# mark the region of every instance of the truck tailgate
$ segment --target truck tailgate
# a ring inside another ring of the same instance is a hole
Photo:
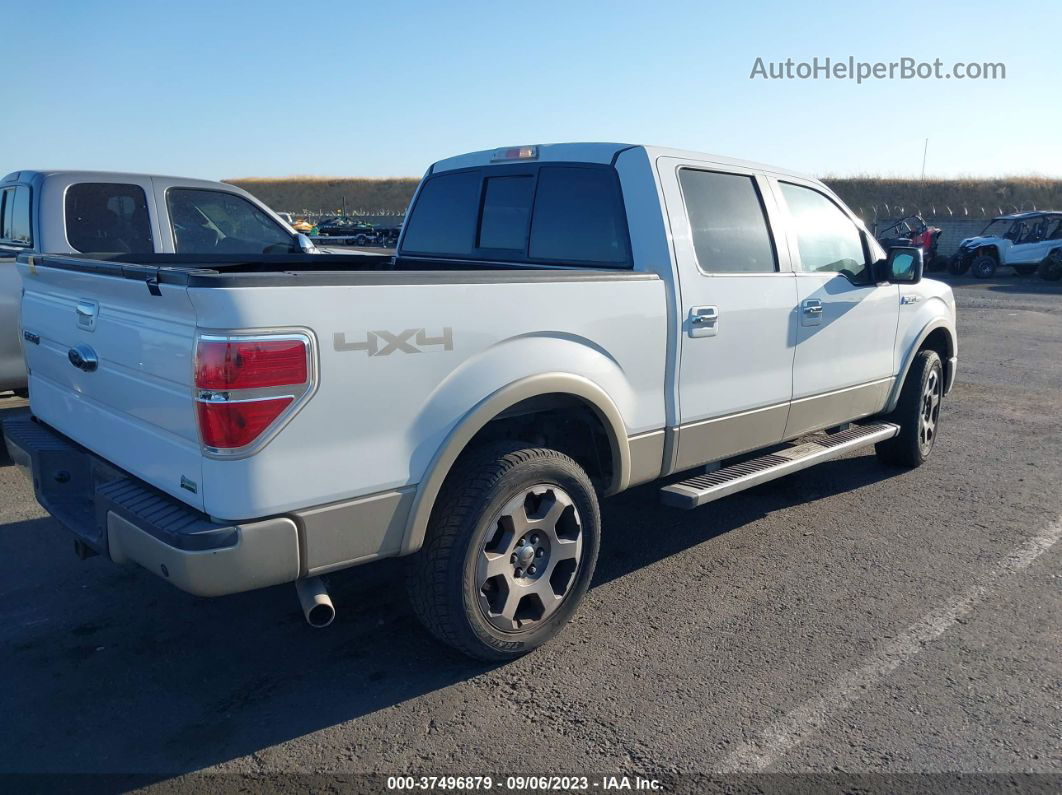
[[[23,345],[30,374],[31,408],[36,417],[101,457],[193,507],[203,509],[201,482],[202,461],[195,415],[192,386],[196,317],[184,286],[161,284],[150,289],[144,280],[111,274],[77,271],[19,263],[25,291],[22,304]]]

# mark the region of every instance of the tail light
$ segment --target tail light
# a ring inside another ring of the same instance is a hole
[[[309,335],[285,333],[273,335],[239,336],[204,336],[199,338],[196,348],[194,371],[197,418],[201,442],[205,449],[215,454],[228,455],[248,453],[268,439],[310,395],[314,379],[313,346]]]

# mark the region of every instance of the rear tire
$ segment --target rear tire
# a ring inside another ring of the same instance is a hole
[[[972,275],[980,279],[992,278],[995,275],[998,264],[996,258],[987,254],[976,256],[972,262],[970,268]]]
[[[1049,281],[1057,281],[1062,278],[1062,250],[1053,252],[1045,258],[1039,267],[1039,274],[1042,279]]]
[[[407,572],[407,585],[414,612],[428,631],[439,640],[469,656],[491,662],[515,659],[548,641],[562,629],[578,607],[590,583],[596,562],[600,533],[600,513],[595,491],[586,473],[574,460],[555,450],[506,442],[487,445],[461,459],[447,478],[437,500],[422,549],[411,560]]]
[[[964,257],[960,257],[956,255],[948,262],[948,272],[952,275],[959,276],[965,274],[969,269],[969,263],[968,259]]]
[[[922,350],[916,355],[905,380],[896,409],[881,419],[900,425],[899,435],[874,445],[879,460],[890,465],[908,468],[918,467],[928,459],[936,440],[939,429],[939,414],[943,396],[944,376],[941,358],[934,350]]]

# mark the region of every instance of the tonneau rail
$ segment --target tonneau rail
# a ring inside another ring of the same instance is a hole
[[[21,254],[17,261],[33,268],[48,268],[91,273],[153,284],[166,284],[202,288],[281,286],[456,284],[519,283],[659,280],[658,274],[622,269],[551,266],[485,264],[479,268],[466,266],[456,270],[442,263],[438,269],[396,270],[392,255],[328,254],[243,256],[235,255],[183,255],[173,254],[117,255],[75,255]],[[357,265],[361,267],[336,268],[336,265]]]

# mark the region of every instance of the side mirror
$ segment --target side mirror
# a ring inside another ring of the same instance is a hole
[[[300,252],[304,254],[314,254],[318,253],[318,249],[308,236],[302,233],[296,233],[295,238]]]
[[[898,246],[891,249],[885,260],[880,260],[875,264],[877,281],[901,284],[915,284],[921,280],[923,273],[923,252],[921,248],[915,247]]]

